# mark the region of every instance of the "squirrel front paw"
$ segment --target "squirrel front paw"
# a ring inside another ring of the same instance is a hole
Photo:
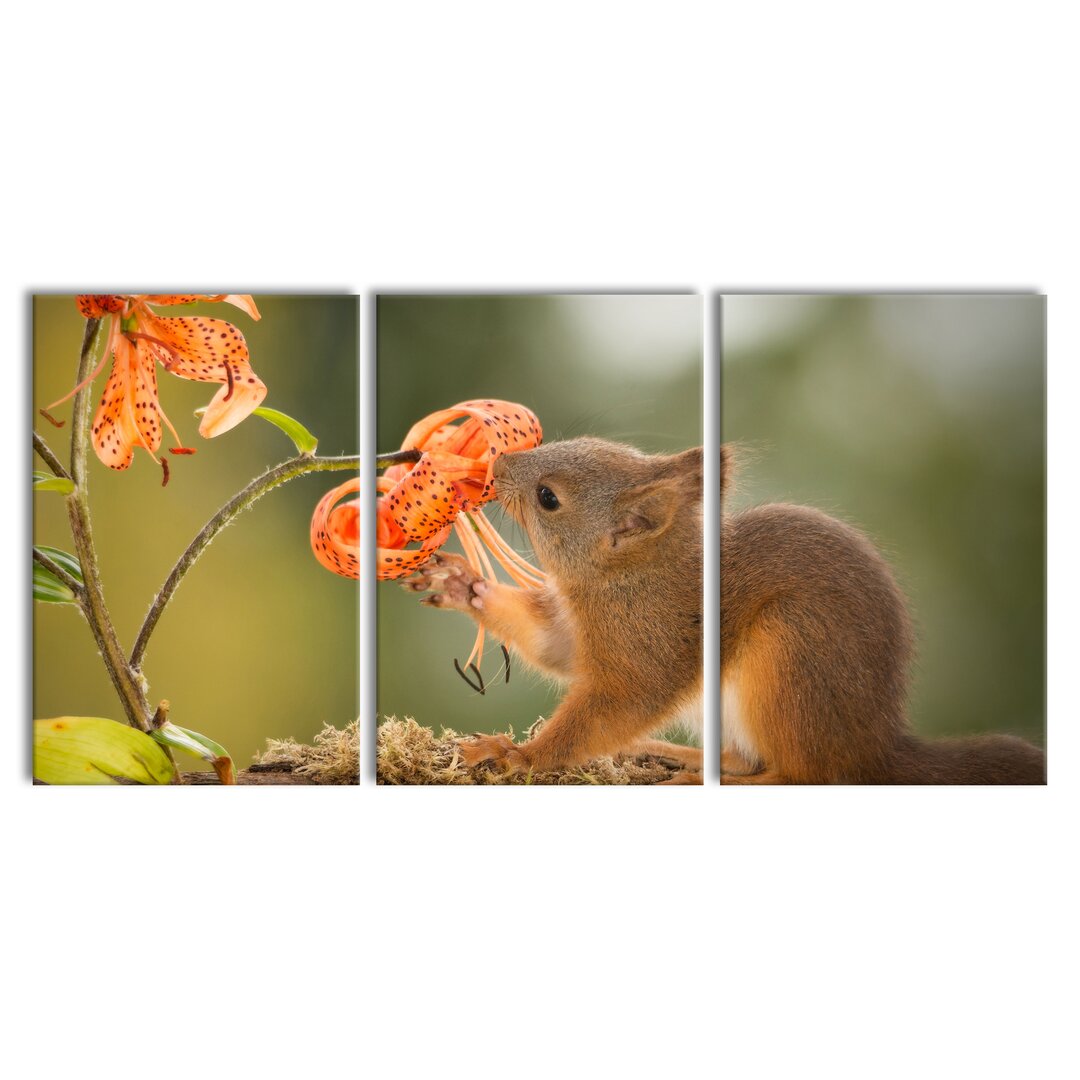
[[[485,735],[480,734],[457,740],[456,745],[462,756],[464,764],[470,768],[488,762],[504,768],[508,774],[527,770],[530,766],[526,756],[518,745],[508,736],[503,734]]]
[[[467,612],[477,595],[476,587],[485,585],[484,579],[476,573],[463,557],[453,554],[435,553],[428,561],[402,582],[403,587],[413,592],[428,592],[432,595],[424,597],[421,602],[429,606],[449,608]]]

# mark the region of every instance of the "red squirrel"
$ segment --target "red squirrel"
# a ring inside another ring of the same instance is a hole
[[[475,736],[458,743],[467,766],[490,760],[509,770],[545,770],[578,765],[601,756],[652,752],[683,764],[672,783],[701,783],[702,750],[655,740],[651,736],[684,715],[699,721],[702,686],[702,449],[669,455],[647,455],[628,446],[594,438],[579,438],[500,456],[492,469],[499,501],[526,530],[548,581],[543,588],[525,589],[483,580],[461,556],[437,554],[404,584],[415,591],[432,591],[424,603],[469,614],[532,666],[569,684],[561,703],[530,739],[518,745],[505,735]]]
[[[1005,735],[925,740],[912,733],[905,706],[914,639],[905,599],[884,559],[863,533],[815,509],[789,505],[766,505],[721,517],[721,782],[729,784],[1045,784],[1045,752],[1018,738]],[[733,456],[731,446],[721,447],[721,498],[727,491]]]

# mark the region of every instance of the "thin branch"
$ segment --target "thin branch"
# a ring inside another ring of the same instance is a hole
[[[72,477],[68,471],[39,434],[35,431],[33,435],[33,448],[49,467],[55,476],[70,480]]]
[[[130,657],[130,667],[139,671],[150,638],[161,616],[184,576],[217,534],[237,516],[270,491],[296,477],[308,473],[322,471],[359,470],[359,456],[321,458],[308,454],[302,454],[279,465],[252,481],[217,512],[194,538],[175,565],[155,599],[141,627]]]
[[[377,468],[382,468],[398,464],[409,463],[414,464],[418,462],[422,456],[422,452],[417,449],[412,449],[376,455],[376,464]]]
[[[45,568],[75,594],[82,606],[84,591],[83,584],[39,548],[33,547],[33,560]]]

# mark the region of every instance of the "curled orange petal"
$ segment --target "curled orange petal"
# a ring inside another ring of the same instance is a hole
[[[380,501],[408,541],[422,543],[453,522],[461,506],[453,481],[445,477],[426,454]]]
[[[311,547],[318,561],[329,570],[342,576],[354,579],[359,577],[359,499],[337,505],[345,495],[360,493],[360,477],[354,477],[328,492],[318,503],[311,521]]]
[[[224,302],[232,304],[250,316],[253,320],[258,321],[261,317],[251,295],[245,294],[145,294],[132,298],[145,303],[163,306],[183,305],[198,301],[213,302]]]

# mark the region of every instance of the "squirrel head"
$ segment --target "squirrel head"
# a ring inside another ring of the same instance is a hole
[[[700,510],[703,486],[703,456],[701,447],[670,455],[647,455],[629,446],[594,438],[577,438],[499,457],[492,471],[501,504],[525,527],[542,566],[567,581],[657,560],[659,553],[680,544],[700,544]]]

